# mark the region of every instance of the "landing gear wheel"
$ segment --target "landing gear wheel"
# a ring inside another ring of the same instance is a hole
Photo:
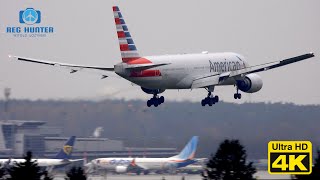
[[[237,86],[236,91],[236,93],[234,95],[234,99],[241,99],[241,94],[239,92],[239,88]]]
[[[204,99],[201,101],[201,105],[204,106],[206,105],[206,103]]]
[[[239,93],[235,93],[234,95],[234,99],[241,99],[241,94]]]
[[[162,95],[159,99],[161,105],[162,102],[163,104],[165,100],[163,96]]]
[[[150,107],[152,106],[152,101],[150,100],[147,101],[147,106]]]
[[[158,99],[157,98],[153,98],[153,105],[156,107],[160,104]]]
[[[214,98],[215,103],[218,103],[219,102],[219,98],[220,97],[216,96]]]
[[[213,105],[213,101],[212,98],[208,97],[207,96],[206,101],[209,106],[212,106]]]

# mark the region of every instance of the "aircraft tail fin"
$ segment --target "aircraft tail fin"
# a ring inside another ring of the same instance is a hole
[[[73,149],[73,148],[75,141],[76,136],[75,138],[75,136],[71,136],[68,141],[67,141],[63,147],[58,153],[55,157],[55,159],[70,159]]]
[[[122,15],[118,6],[113,6],[113,10],[116,27],[119,44],[121,53],[122,61],[126,63],[140,58],[140,56],[135,45],[127,26]]]
[[[198,136],[193,136],[189,141],[188,143],[183,149],[177,156],[174,156],[174,158],[183,159],[193,159],[195,155],[197,147],[198,141]]]

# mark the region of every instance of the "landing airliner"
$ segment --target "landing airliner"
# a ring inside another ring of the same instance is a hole
[[[51,169],[56,166],[61,166],[76,162],[83,161],[83,159],[71,160],[71,156],[75,140],[75,136],[73,136],[69,138],[69,139],[55,157],[56,158],[50,159],[32,159],[32,161],[36,161],[38,164],[38,166],[48,168],[46,169]],[[25,162],[25,159],[0,159],[0,164],[4,165],[14,165],[15,161],[17,163]]]
[[[141,56],[138,51],[122,15],[118,7],[114,5],[113,12],[121,54],[122,61],[112,67],[104,67],[80,65],[55,62],[16,56],[10,56],[18,60],[55,66],[65,67],[71,69],[70,73],[74,73],[84,69],[93,69],[103,71],[102,79],[110,76],[109,73],[114,73],[135,84],[141,87],[142,91],[148,94],[152,94],[154,96],[147,101],[147,107],[154,106],[156,107],[165,101],[164,97],[158,95],[168,89],[188,89],[203,88],[208,91],[208,96],[201,100],[201,106],[207,105],[211,106],[219,101],[219,97],[213,94],[215,86],[235,85],[237,91],[234,95],[234,99],[242,99],[239,90],[246,93],[253,93],[257,92],[262,88],[263,82],[260,76],[255,73],[276,68],[314,57],[314,53],[308,53],[298,56],[282,60],[252,66],[247,63],[242,55],[230,52],[216,53],[211,53],[205,52],[197,54],[182,54],[172,55],[150,56]]]
[[[189,142],[179,154],[175,156],[167,158],[111,158],[113,157],[107,158],[101,158],[95,159],[85,165],[88,169],[88,173],[89,172],[95,169],[104,169],[117,172],[118,173],[125,173],[131,170],[143,170],[145,174],[151,171],[156,171],[173,170],[195,163],[196,161],[194,158],[197,146],[198,140],[198,136],[193,136]]]

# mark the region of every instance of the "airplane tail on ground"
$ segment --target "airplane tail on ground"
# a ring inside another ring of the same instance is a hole
[[[71,136],[68,141],[67,141],[63,147],[55,157],[55,159],[69,159],[71,158],[72,150],[73,152],[73,148],[75,141],[76,136],[75,138],[75,136]]]
[[[188,143],[181,152],[178,155],[171,157],[174,158],[185,160],[186,159],[190,159],[190,160],[194,158],[196,152],[198,141],[198,136],[193,136]]]
[[[127,26],[122,15],[118,6],[113,6],[113,10],[116,27],[119,44],[121,53],[122,61],[125,63],[135,60],[140,58],[140,56],[135,45]]]

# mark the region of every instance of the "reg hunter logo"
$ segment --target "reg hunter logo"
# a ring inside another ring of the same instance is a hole
[[[268,144],[268,170],[270,174],[310,174],[312,170],[312,145],[310,141],[270,141]]]
[[[22,10],[18,12],[17,20],[20,24],[22,26],[7,26],[6,28],[6,32],[7,34],[11,34],[15,37],[45,37],[49,34],[55,33],[54,32],[54,27],[50,26],[43,26],[39,25],[42,23],[41,11],[33,8],[27,8],[24,10]]]

